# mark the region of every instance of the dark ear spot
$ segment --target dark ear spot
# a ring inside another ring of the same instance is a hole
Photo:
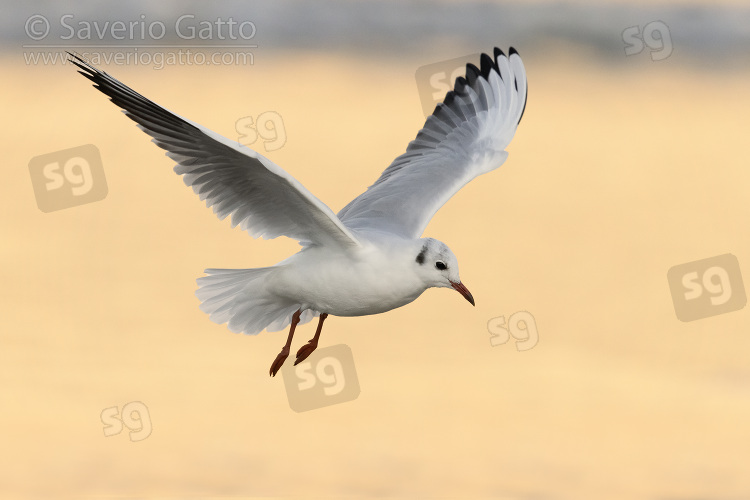
[[[427,246],[425,244],[416,258],[416,262],[420,264],[420,265],[424,263],[425,259],[425,255],[427,250]]]

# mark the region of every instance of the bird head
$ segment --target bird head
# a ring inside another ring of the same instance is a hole
[[[457,259],[447,245],[437,240],[430,238],[421,238],[414,261],[418,274],[428,287],[439,287],[452,288],[459,292],[465,299],[475,306],[473,296],[461,281],[459,274]]]

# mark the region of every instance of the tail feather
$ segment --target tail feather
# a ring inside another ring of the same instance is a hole
[[[300,306],[270,294],[267,289],[266,280],[276,269],[272,267],[251,269],[205,269],[207,276],[196,279],[199,287],[195,294],[201,302],[200,309],[209,314],[210,319],[218,324],[228,323],[228,328],[235,333],[257,334],[264,330],[274,331],[282,329],[291,323],[291,317]],[[313,311],[305,311],[300,323],[308,322],[313,316]]]

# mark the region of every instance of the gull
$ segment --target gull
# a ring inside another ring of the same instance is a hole
[[[295,365],[304,360],[317,348],[324,321],[330,315],[347,317],[378,314],[406,305],[432,287],[453,288],[474,306],[475,300],[460,278],[457,258],[444,242],[421,236],[432,217],[454,194],[476,177],[499,167],[508,157],[506,150],[524,113],[527,96],[526,70],[517,51],[511,47],[507,55],[500,49],[481,55],[479,67],[467,63],[465,77],[457,77],[453,90],[448,92],[402,155],[398,156],[366,191],[355,198],[336,214],[282,168],[257,152],[163,108],[76,55],[69,54],[81,74],[87,78],[178,164],[173,169],[221,220],[231,215],[232,228],[238,225],[254,237],[272,239],[283,235],[301,242],[302,250],[271,267],[244,269],[205,269],[206,276],[197,279],[200,307],[217,324],[227,323],[231,332],[250,334],[281,330],[290,325],[286,343],[272,364],[269,373],[274,377],[288,356],[296,327],[319,316],[314,337],[297,351]]]

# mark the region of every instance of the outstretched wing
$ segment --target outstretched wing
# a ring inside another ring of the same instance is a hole
[[[406,238],[420,237],[433,215],[461,188],[474,178],[499,167],[507,157],[505,150],[513,137],[525,109],[527,94],[527,84],[525,70],[518,52],[511,47],[507,56],[498,48],[494,48],[494,58],[482,53],[480,69],[471,64],[467,64],[466,77],[457,78],[454,90],[448,93],[443,103],[439,103],[415,139],[409,145],[405,153],[394,160],[375,183],[341,210],[338,215],[346,227],[355,230],[373,230],[390,232]]]
[[[345,248],[360,245],[356,239],[331,210],[288,173],[260,154],[171,112],[142,96],[106,73],[99,70],[72,53],[73,63],[81,69],[80,73],[93,82],[95,87],[105,94],[147,133],[158,146],[166,150],[168,156],[177,162],[174,169],[183,179],[222,220],[231,214],[232,227],[239,225],[253,236],[269,239],[284,235],[307,244],[334,245]]]

